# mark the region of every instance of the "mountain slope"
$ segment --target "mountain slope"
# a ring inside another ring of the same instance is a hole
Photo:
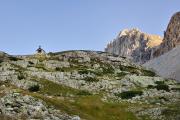
[[[161,37],[157,35],[153,35],[147,34],[142,32],[137,29],[129,29],[131,30],[126,29],[122,31],[121,31],[117,37],[113,41],[109,43],[105,49],[106,52],[114,54],[121,56],[127,57],[133,60],[134,62],[142,64],[149,60],[153,58],[153,53],[155,49],[156,46],[160,45],[161,41],[162,43],[162,39]]]
[[[0,63],[0,115],[5,118],[22,119],[48,119],[52,120],[56,119],[59,120],[63,119],[74,120],[84,119],[89,120],[142,120],[146,119],[148,120],[155,119],[170,120],[179,119],[179,108],[180,95],[179,91],[180,87],[174,80],[167,80],[158,76],[153,72],[145,69],[131,62],[127,59],[122,57],[113,56],[107,53],[95,51],[63,51],[65,52],[52,53],[40,55],[41,54],[25,56],[7,56],[6,60]]]
[[[149,68],[151,68],[157,71],[158,74],[162,76],[167,78],[171,78],[175,79],[180,82],[180,74],[179,76],[180,70],[180,46],[177,46],[177,47],[166,53],[146,63],[143,65]]]

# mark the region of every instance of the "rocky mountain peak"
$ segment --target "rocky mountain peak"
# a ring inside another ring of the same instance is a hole
[[[135,28],[131,29],[126,29],[122,30],[114,40],[109,43],[105,49],[106,52],[115,54],[120,56],[124,56],[127,57],[131,59],[135,62],[140,63],[140,64],[145,62],[153,58],[153,54],[152,54],[156,46],[160,45],[161,41],[162,43],[162,39],[160,36],[156,35],[152,35],[145,33],[141,32],[139,29]]]
[[[118,36],[119,37],[131,34],[136,33],[140,33],[141,31],[137,28],[133,28],[131,29],[125,29],[121,31],[120,32]]]
[[[164,33],[164,38],[162,43],[159,47],[159,48],[154,54],[155,56],[159,56],[169,51],[175,47],[179,45],[180,45],[180,33],[179,35],[180,31],[180,12],[178,12],[176,13],[172,16],[165,32]]]

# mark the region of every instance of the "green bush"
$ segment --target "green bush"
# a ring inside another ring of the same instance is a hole
[[[83,90],[79,92],[78,91],[77,95],[81,95],[85,96],[92,95],[90,92]]]
[[[152,85],[148,85],[147,88],[150,89],[154,89],[156,87]]]
[[[119,67],[121,71],[126,71],[132,73],[130,74],[134,74],[139,75],[139,72],[137,68],[132,66],[128,66],[120,65]]]
[[[58,71],[64,72],[64,70],[62,68],[56,67],[55,70]]]
[[[33,85],[28,88],[29,91],[32,92],[36,92],[40,90],[40,86],[37,84],[38,85]]]
[[[22,59],[15,57],[11,56],[7,58],[11,59],[9,60],[16,61],[20,60]]]
[[[18,75],[18,79],[20,80],[25,79],[25,77],[22,73]]]
[[[136,96],[139,96],[143,94],[143,92],[141,91],[124,91],[126,92],[119,93],[115,93],[115,96],[121,97],[123,99],[130,99]]]
[[[117,76],[119,80],[125,77],[127,74],[126,72],[119,72],[121,73],[117,73],[116,76]]]
[[[156,76],[156,73],[152,71],[148,70],[146,70],[142,69],[141,71],[144,76],[148,76],[152,77]]]
[[[164,90],[168,92],[169,90],[170,92],[169,86],[164,84],[160,84],[154,87],[158,90]]]
[[[91,72],[91,71],[85,69],[81,69],[77,72],[80,74],[87,74]]]
[[[102,67],[103,71],[103,74],[113,74],[114,73],[114,69],[111,67],[106,67],[108,68]]]
[[[89,77],[85,77],[84,80],[88,82],[98,82],[99,80],[97,78]]]
[[[2,61],[4,60],[0,60],[0,63],[4,62]]]
[[[180,91],[180,88],[171,88],[171,90]]]
[[[119,77],[123,77],[128,74],[124,72],[119,72],[121,73],[117,73],[117,76]]]
[[[156,88],[158,90],[164,90],[168,92],[169,90],[170,92],[169,86],[164,83],[164,81],[156,81],[155,83],[156,85],[155,86],[151,85],[148,85],[147,87],[148,89],[152,89]]]
[[[155,84],[160,85],[165,84],[164,81],[156,81]]]
[[[35,64],[33,62],[29,61],[27,62],[31,65]]]

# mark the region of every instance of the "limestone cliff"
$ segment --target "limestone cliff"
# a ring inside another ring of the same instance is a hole
[[[133,60],[134,62],[142,64],[149,60],[153,58],[153,53],[157,45],[158,46],[162,42],[162,38],[160,36],[156,35],[152,35],[144,33],[137,29],[129,29],[131,30],[126,29],[122,31],[121,31],[118,35],[113,41],[109,43],[105,49],[106,52],[115,54],[121,56],[127,57]]]
[[[180,82],[180,74],[179,76],[180,70],[180,61],[179,63],[180,55],[180,12],[176,12],[172,17],[168,25],[167,29],[164,33],[164,37],[163,41],[156,51],[154,52],[154,56],[158,58],[156,58],[144,64],[144,66],[149,67],[147,68],[152,68],[157,71],[158,74],[162,76],[167,78],[171,78],[175,79]]]
[[[180,12],[175,13],[173,16],[172,16],[165,32],[164,33],[164,37],[163,41],[159,47],[157,51],[155,51],[154,56],[156,56],[156,57],[161,55],[169,51],[175,47],[179,45],[180,45]]]

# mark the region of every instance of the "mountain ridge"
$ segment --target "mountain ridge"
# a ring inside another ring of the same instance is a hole
[[[131,29],[126,29],[122,30],[114,40],[109,43],[105,49],[106,52],[115,54],[121,56],[127,57],[131,59],[133,60],[131,61],[142,64],[151,59],[154,58],[153,53],[157,46],[162,42],[162,38],[160,36],[156,35],[152,35],[145,33],[142,32],[138,29],[134,29],[135,28]]]

